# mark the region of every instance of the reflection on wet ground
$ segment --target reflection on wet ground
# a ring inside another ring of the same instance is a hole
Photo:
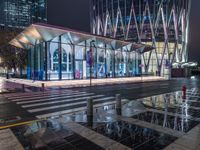
[[[160,110],[166,113],[171,112],[175,114],[173,115],[180,114],[186,118],[191,118],[195,120],[199,120],[200,122],[200,96],[199,94],[195,94],[188,92],[187,96],[184,100],[181,96],[181,92],[176,92],[172,93],[169,93],[161,95],[155,96],[150,97],[138,100],[142,102],[146,108],[157,110]],[[194,96],[195,95],[197,96]]]
[[[145,128],[130,124],[123,121],[116,121],[118,122],[104,123],[96,123],[91,127],[86,124],[81,123],[81,124],[90,128],[96,132],[101,134],[114,140],[131,148],[139,150],[142,149],[146,149],[155,150],[162,149],[168,145],[176,139],[177,138],[166,134],[160,133],[151,129],[147,128]]]
[[[68,149],[72,150],[77,149],[86,150],[93,149],[97,150],[102,148],[94,143],[71,131],[65,125],[66,122],[59,121],[59,119],[51,119],[47,121],[36,122],[30,125],[26,125],[18,127],[13,127],[12,130],[25,149],[45,150],[46,149]],[[143,149],[157,150],[162,149],[177,139],[176,137],[161,133],[158,132],[149,128],[144,128],[136,125],[132,125],[123,121],[115,121],[113,122],[98,122],[92,124],[92,125],[85,122],[81,122],[80,124],[98,133],[102,134],[102,135],[131,148],[138,149],[138,150]],[[90,134],[87,135],[90,136]]]
[[[193,130],[195,128],[200,125],[200,95],[198,89],[192,89],[187,91],[187,96],[183,99],[181,91],[158,95],[130,101],[123,101],[121,109],[116,109],[115,103],[108,105],[104,104],[94,109],[93,117],[87,116],[86,110],[74,112],[70,114],[61,115],[52,117],[44,121],[40,121],[27,125],[11,128],[13,132],[25,148],[26,149],[34,149],[38,150],[43,149],[84,149],[110,149],[110,146],[116,145],[116,143],[126,146],[131,149],[146,150],[158,150],[163,149],[175,141],[183,136],[188,135],[195,137],[198,137]],[[106,140],[99,142],[102,137]],[[200,133],[198,128],[194,130]]]
[[[83,150],[94,149],[101,150],[102,148],[88,140],[62,126],[62,124],[53,124],[53,121],[39,121],[41,122],[36,122],[30,125],[26,125],[18,127],[13,127],[12,130],[13,132],[24,147],[25,149],[30,150],[32,149],[37,150],[67,150],[65,149],[74,150],[79,150],[79,149]]]
[[[165,114],[162,114],[148,111],[144,113],[143,113],[133,116],[133,118],[141,120],[152,123],[152,124],[156,124],[164,127],[173,129],[178,131],[187,132],[198,124],[200,122],[190,120],[186,118],[181,118],[177,116],[173,116]]]

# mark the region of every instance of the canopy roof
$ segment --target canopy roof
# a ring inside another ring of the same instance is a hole
[[[118,49],[122,48],[127,50],[128,51],[136,51],[140,53],[142,53],[155,49],[151,46],[142,44],[135,43],[119,40],[114,39],[96,35],[91,34],[67,28],[60,27],[47,24],[43,24],[39,23],[40,24],[33,24],[28,27],[18,35],[11,41],[8,43],[16,47],[24,49],[28,49],[33,46],[37,45],[39,43],[49,41],[55,41],[57,37],[61,36],[69,43],[73,44],[77,44],[81,43],[85,41],[89,44],[93,40],[95,45],[97,47],[102,47],[106,46],[111,48],[112,49]]]

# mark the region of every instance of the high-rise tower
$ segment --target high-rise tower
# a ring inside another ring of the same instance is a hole
[[[101,35],[119,39],[147,44],[153,46],[155,49],[152,51],[142,54],[142,60],[143,72],[152,72],[156,73],[160,75],[164,75],[171,66],[176,67],[181,64],[188,61],[188,51],[187,47],[188,39],[188,35],[190,7],[190,0],[91,0],[91,30],[93,34]]]
[[[47,22],[47,4],[46,0],[1,0],[0,5],[0,24],[1,28],[7,28],[5,27],[12,28],[23,28],[33,23],[40,22]]]

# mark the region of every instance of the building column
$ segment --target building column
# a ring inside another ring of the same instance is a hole
[[[92,47],[95,48],[96,52],[95,57],[96,59],[94,67],[95,65],[96,67],[96,80],[98,77],[98,48],[96,47]]]
[[[47,75],[48,67],[48,59],[47,61],[48,57],[47,58],[48,54],[48,44],[49,43],[45,42],[45,53],[44,57],[45,61],[44,59],[45,63],[44,61],[45,67],[44,65],[45,73],[45,81],[49,80],[48,79],[48,73]]]
[[[143,59],[141,58],[139,53],[135,52],[135,56],[134,65],[135,71],[134,72],[135,76],[141,74],[142,74],[142,69],[141,68],[143,67],[141,67],[142,61],[142,59],[139,63],[139,58]],[[141,69],[141,73],[140,70],[140,68]]]
[[[36,77],[36,54],[37,48],[37,44],[35,44],[33,51],[33,80],[37,79],[36,78],[35,75]],[[37,42],[38,41],[34,42],[37,43]]]
[[[115,50],[113,50],[113,57],[114,55],[113,60],[113,77],[115,78],[116,77],[115,70]]]
[[[87,41],[84,42],[85,45],[83,46],[85,46],[84,51],[84,60],[88,61],[87,60]]]
[[[107,56],[106,58],[107,54],[107,45],[105,43],[105,58],[104,56],[105,61],[104,64],[105,62],[104,68],[105,66],[105,73],[106,79],[108,77],[107,68]]]
[[[74,80],[75,78],[75,46],[76,45],[72,44],[72,57],[73,61],[72,61],[73,75]]]
[[[61,40],[61,36],[59,36],[59,43],[58,41],[59,47],[58,45],[59,49],[59,62],[58,66],[59,72],[59,80],[62,80],[62,47]]]

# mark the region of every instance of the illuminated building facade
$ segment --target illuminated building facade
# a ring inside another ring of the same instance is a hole
[[[27,73],[28,79],[43,80],[51,80],[74,79],[102,78],[128,77],[135,76],[139,76],[141,73],[141,56],[144,52],[151,51],[152,47],[147,46],[143,44],[138,44],[110,38],[95,35],[69,29],[65,28],[58,27],[45,24],[33,24],[28,27],[11,41],[10,44],[16,47],[28,50],[28,60]]]
[[[7,27],[10,28],[23,28],[33,23],[42,22],[47,22],[47,4],[46,0],[1,0],[0,3],[0,27],[3,28]]]
[[[102,35],[118,39],[124,39],[122,40],[137,42],[153,46],[154,50],[142,54],[141,59],[143,65],[142,70],[143,73],[148,73],[150,72],[154,74],[159,75],[165,76],[166,74],[170,75],[170,67],[179,67],[179,64],[184,63],[188,61],[188,51],[187,47],[188,41],[188,37],[189,19],[191,0],[91,0],[91,33],[98,35]]]

